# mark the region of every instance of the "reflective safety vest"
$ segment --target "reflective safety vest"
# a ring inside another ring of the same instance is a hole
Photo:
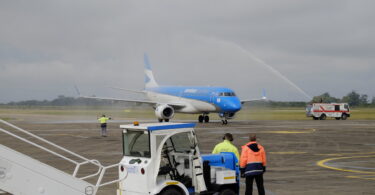
[[[110,119],[107,117],[102,117],[97,120],[102,124],[107,123],[107,121]]]
[[[239,159],[239,153],[237,147],[233,145],[230,141],[226,140],[224,140],[224,141],[216,145],[213,151],[212,150],[212,154],[217,154],[221,152],[230,152],[234,153],[237,158],[238,161]]]
[[[264,174],[263,173],[264,169],[262,168],[266,166],[266,154],[264,149],[260,144],[256,144],[258,143],[254,141],[248,143],[243,146],[242,145],[242,149],[240,161],[240,167],[245,170],[244,172],[245,176],[256,175]]]

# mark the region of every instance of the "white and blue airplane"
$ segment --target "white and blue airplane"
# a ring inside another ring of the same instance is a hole
[[[242,104],[253,101],[266,100],[266,98],[264,90],[262,99],[242,100],[238,98],[233,90],[225,87],[215,87],[193,86],[189,87],[171,86],[159,86],[156,81],[151,68],[147,55],[144,55],[145,71],[145,89],[142,91],[138,91],[120,88],[114,88],[121,90],[145,94],[148,100],[123,99],[80,96],[86,98],[111,100],[141,103],[149,104],[154,108],[156,117],[158,118],[159,122],[169,122],[169,120],[173,118],[175,113],[200,114],[197,120],[201,123],[204,122],[208,123],[210,119],[209,118],[209,113],[217,113],[221,119],[223,124],[227,124],[229,119],[233,118],[237,112],[241,110]]]

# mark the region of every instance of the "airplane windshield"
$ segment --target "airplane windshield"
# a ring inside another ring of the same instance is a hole
[[[237,95],[233,92],[223,92],[219,93],[219,96],[235,96]]]

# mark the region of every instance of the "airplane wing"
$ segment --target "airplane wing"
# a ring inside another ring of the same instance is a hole
[[[146,100],[142,100],[128,99],[124,99],[108,97],[104,97],[88,96],[80,96],[78,97],[89,99],[107,100],[118,101],[128,102],[139,103],[143,103],[153,105],[159,104],[156,102]]]
[[[87,96],[80,96],[78,97],[90,99],[105,100],[119,101],[135,103],[140,103],[147,104],[153,106],[164,104],[166,104],[173,107],[177,109],[180,109],[186,106],[185,104],[181,103],[166,103],[151,101],[147,100],[143,100],[127,99],[115,98],[109,97],[105,97]]]
[[[266,92],[263,88],[262,93],[262,98],[256,99],[242,100],[241,99],[241,104],[243,104],[256,101],[268,101],[267,97],[266,96]]]
[[[135,103],[140,103],[147,104],[153,106],[161,105],[164,104],[164,105],[166,104],[173,107],[173,108],[178,109],[184,108],[186,105],[182,103],[174,102],[176,103],[166,103],[153,101],[147,100],[126,99],[119,98],[105,97],[87,96],[82,96],[77,86],[74,86],[77,93],[79,97],[84,98],[90,99],[105,100],[119,101]],[[145,91],[141,91],[129,90],[120,88],[116,88],[119,89],[129,91],[131,91],[141,93],[145,93]]]
[[[267,101],[269,100],[265,97],[263,97],[259,99],[253,99],[245,100],[241,100],[241,104],[250,103],[248,102],[262,101]]]
[[[128,89],[117,87],[108,87],[110,88],[118,90],[126,91],[135,93],[139,93],[143,94],[147,92],[145,91],[134,90]]]

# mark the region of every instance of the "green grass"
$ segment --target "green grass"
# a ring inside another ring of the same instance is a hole
[[[0,118],[7,119],[14,118],[14,114],[31,115],[39,115],[68,116],[83,116],[96,117],[105,114],[116,119],[128,118],[141,119],[156,119],[152,108],[137,107],[131,108],[105,107],[73,107],[75,106],[67,107],[8,107],[0,107]],[[235,120],[310,120],[312,119],[305,116],[305,108],[302,107],[298,108],[287,108],[251,107],[249,108],[245,108],[236,114]],[[356,108],[351,111],[351,116],[350,120],[375,120],[375,108]],[[181,114],[176,114],[175,118],[178,119],[197,120],[198,115]],[[210,118],[213,120],[218,120],[219,118],[217,114],[210,114]]]

